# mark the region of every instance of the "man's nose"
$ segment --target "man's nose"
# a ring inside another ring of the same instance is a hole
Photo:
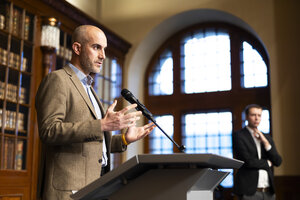
[[[106,58],[105,53],[104,49],[103,51],[102,49],[99,53],[98,57],[102,59],[105,59]]]

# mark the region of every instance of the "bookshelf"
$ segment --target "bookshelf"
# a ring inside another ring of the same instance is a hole
[[[0,177],[1,181],[0,186],[0,200],[5,199],[21,199],[29,197],[29,190],[24,190],[28,184],[31,168],[30,151],[32,149],[27,147],[32,144],[30,125],[30,116],[32,111],[31,92],[33,74],[32,67],[34,56],[34,49],[35,47],[34,36],[36,24],[36,16],[24,8],[14,4],[12,1],[1,1],[0,6]],[[14,191],[9,192],[10,188],[14,181],[18,181],[14,185],[19,188]],[[1,195],[4,193],[9,193],[6,195]]]
[[[47,71],[44,64],[44,55],[41,49],[41,28],[44,17],[55,17],[61,22],[60,31],[60,47],[51,57],[53,65],[50,71],[58,69],[62,67],[70,61],[71,55],[71,35],[74,28],[81,24],[90,24],[98,26],[106,33],[109,45],[106,52],[107,56],[117,62],[119,67],[122,67],[125,60],[125,56],[131,45],[119,37],[114,33],[74,7],[70,4],[63,0],[1,0],[0,3],[0,200],[33,200],[37,199],[38,187],[39,178],[43,176],[39,173],[42,168],[42,145],[40,142],[37,125],[36,114],[34,107],[35,101],[35,95],[40,82],[45,75]]]
[[[31,110],[30,103],[30,89],[32,76],[31,65],[31,61],[33,58],[34,40],[33,42],[35,22],[35,16],[23,8],[19,7],[8,1],[1,2],[0,17],[1,21],[0,22],[0,126],[1,130],[0,135],[0,170],[11,170],[26,171],[27,146],[29,137],[29,130],[28,121]]]

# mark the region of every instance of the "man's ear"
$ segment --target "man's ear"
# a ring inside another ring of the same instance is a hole
[[[81,44],[77,42],[74,42],[72,46],[72,48],[74,52],[76,55],[80,55],[81,51]]]

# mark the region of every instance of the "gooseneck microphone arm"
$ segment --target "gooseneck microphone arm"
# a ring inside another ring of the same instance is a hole
[[[164,133],[164,134],[168,139],[172,141],[173,144],[177,147],[180,152],[184,153],[185,147],[184,145],[179,146],[165,131],[157,124],[155,120],[153,120],[149,119]]]
[[[145,117],[154,123],[163,133],[178,149],[180,152],[184,153],[185,147],[184,145],[179,146],[162,128],[158,125],[156,121],[153,117],[153,116],[149,110],[141,103],[139,101],[129,90],[125,89],[124,88],[121,92],[121,94],[126,100],[132,104],[137,104],[136,110],[141,111]]]

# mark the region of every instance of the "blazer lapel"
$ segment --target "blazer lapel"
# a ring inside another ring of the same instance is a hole
[[[85,103],[86,103],[96,119],[97,119],[97,116],[93,105],[89,97],[88,96],[87,91],[85,91],[85,89],[73,70],[67,65],[64,68],[64,69],[68,75],[69,73],[70,79],[73,83],[75,87],[78,91],[83,99],[84,99]]]
[[[91,89],[91,90],[99,106],[101,111],[101,115],[103,119],[105,112],[104,114],[104,109],[102,104],[95,91],[92,86]]]

